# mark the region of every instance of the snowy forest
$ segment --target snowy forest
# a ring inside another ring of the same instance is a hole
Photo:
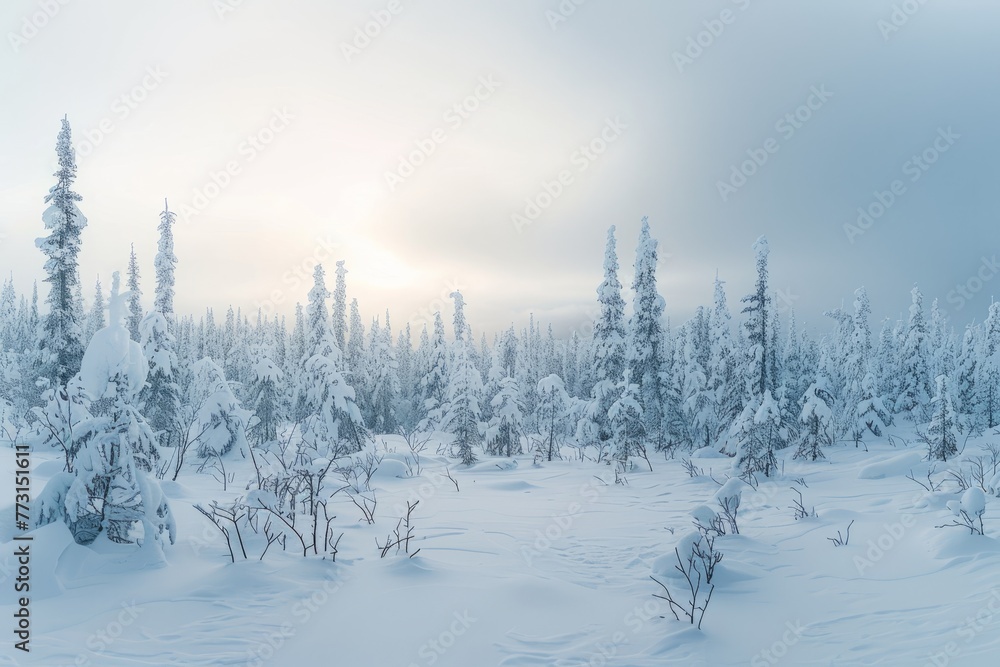
[[[239,562],[299,558],[341,566],[363,559],[427,560],[437,538],[423,528],[426,508],[447,492],[460,499],[496,475],[542,494],[529,480],[534,470],[573,470],[602,495],[648,483],[652,494],[686,483],[688,506],[669,533],[660,529],[656,566],[633,579],[636,606],[656,605],[655,619],[701,632],[726,605],[724,570],[752,512],[784,513],[790,486],[798,525],[819,519],[805,478],[845,455],[861,467],[882,460],[883,473],[862,467],[861,479],[891,475],[938,500],[935,518],[983,540],[987,500],[1000,493],[1000,449],[988,442],[1000,423],[1000,302],[962,332],[914,285],[907,318],[874,322],[866,289],[859,285],[845,307],[826,311],[828,327],[816,335],[777,305],[769,276],[769,241],[762,236],[747,252],[746,265],[725,270],[756,274],[750,294],[727,294],[724,271],[714,281],[714,298],[686,322],[670,321],[658,282],[658,221],[644,219],[634,247],[609,226],[592,334],[559,339],[548,324],[531,318],[495,335],[477,331],[462,293],[451,293],[452,308],[418,331],[394,323],[388,311],[366,322],[352,293],[349,265],[315,266],[312,286],[290,319],[235,310],[175,313],[175,272],[185,271],[185,258],[174,253],[175,215],[166,199],[156,227],[159,241],[156,257],[122,257],[122,271],[109,277],[80,276],[79,257],[87,251],[86,203],[74,189],[77,168],[69,121],[63,118],[54,160],[58,163],[36,244],[45,284],[23,285],[8,276],[0,292],[0,437],[11,446],[28,444],[35,459],[52,461],[34,480],[30,530],[98,553],[141,554],[149,567],[169,567],[185,535],[198,535],[197,558],[221,569]],[[833,511],[819,549],[853,546],[847,515]],[[534,537],[510,548],[530,562],[543,551]],[[537,533],[543,542],[558,542],[568,530],[560,528]],[[625,262],[634,265],[632,284],[623,286],[618,273]],[[696,640],[683,634],[659,655]],[[808,639],[784,635],[782,652]],[[413,481],[394,495],[382,486],[392,484]],[[673,483],[650,477],[670,469]],[[775,664],[771,652],[751,664]]]

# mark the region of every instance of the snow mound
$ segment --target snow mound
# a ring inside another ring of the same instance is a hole
[[[691,458],[730,458],[712,447],[703,447],[696,450],[691,453]]]
[[[399,459],[387,457],[379,464],[377,470],[372,474],[373,479],[398,478],[404,478],[408,477],[408,469],[406,464]]]
[[[918,452],[907,452],[886,460],[869,464],[863,467],[858,474],[858,479],[867,479],[872,480],[898,476],[904,476],[923,461],[923,455]]]

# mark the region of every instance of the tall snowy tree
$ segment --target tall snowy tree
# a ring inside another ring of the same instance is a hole
[[[448,382],[450,375],[444,325],[439,310],[434,315],[434,326],[433,335],[429,343],[429,358],[427,364],[427,370],[420,382],[420,388],[423,401],[423,411],[424,415],[418,427],[422,430],[429,431],[439,427],[446,413],[448,396]]]
[[[958,425],[952,403],[948,375],[941,374],[936,380],[937,388],[935,396],[932,400],[932,418],[927,431],[923,438],[929,449],[928,458],[933,460],[946,461],[958,453]]]
[[[715,443],[721,439],[729,426],[741,413],[744,401],[742,385],[739,381],[739,361],[733,339],[731,318],[722,281],[717,276],[714,283],[714,306],[709,319],[710,339],[710,350],[708,366],[708,386],[712,393],[713,404],[716,412],[716,428],[713,436]]]
[[[923,301],[922,292],[915,286],[911,291],[912,301],[909,311],[909,319],[901,353],[901,387],[899,396],[895,403],[896,410],[901,413],[908,413],[915,421],[922,421],[931,396],[931,382],[928,343],[928,334],[922,306]]]
[[[768,286],[768,265],[769,247],[766,238],[762,236],[754,243],[753,248],[756,256],[757,278],[754,292],[744,297],[741,301],[746,304],[741,312],[747,316],[744,326],[748,345],[745,371],[746,395],[750,402],[755,402],[759,405],[766,392],[775,390],[770,372],[771,340],[768,329],[771,318],[771,298]]]
[[[140,271],[133,244],[130,248],[130,255],[127,274],[128,302],[128,308],[127,327],[133,340],[138,342],[140,338],[140,324],[143,317],[143,311],[141,301],[142,293],[140,287]]]
[[[43,325],[44,335],[41,340],[43,359],[42,375],[56,385],[65,386],[78,371],[83,354],[82,329],[82,313],[78,312],[75,297],[79,284],[78,257],[81,245],[81,232],[87,225],[87,220],[75,204],[83,198],[71,189],[76,176],[75,151],[72,144],[70,123],[63,117],[56,148],[60,168],[55,174],[57,181],[43,201],[49,204],[42,217],[49,236],[35,240],[36,245],[47,258],[45,265],[46,281],[50,286],[47,302],[49,309]]]
[[[735,444],[738,467],[742,475],[754,475],[759,472],[768,477],[775,473],[777,463],[774,452],[787,445],[789,435],[780,404],[773,395],[775,376],[768,370],[772,367],[770,358],[775,352],[769,328],[773,323],[771,316],[771,299],[768,287],[768,264],[769,248],[766,238],[762,236],[752,245],[756,258],[757,276],[755,291],[741,300],[745,305],[742,311],[747,317],[744,324],[746,339],[745,362],[745,383],[747,400],[744,410],[730,428],[730,442]]]
[[[347,340],[347,313],[346,290],[346,277],[347,271],[344,260],[338,260],[336,264],[336,272],[335,287],[333,295],[333,326],[332,330],[336,343],[342,351],[346,350]]]
[[[629,371],[630,382],[638,385],[638,399],[641,407],[645,436],[658,451],[677,444],[676,436],[667,426],[668,394],[664,375],[667,361],[664,349],[664,333],[660,322],[664,309],[664,301],[657,291],[656,273],[657,259],[657,241],[651,237],[648,218],[643,218],[636,254],[633,284],[633,312],[628,322],[626,352],[626,364]]]
[[[994,302],[990,306],[987,318],[983,324],[983,331],[979,354],[980,361],[976,381],[980,403],[981,416],[987,428],[994,428],[1000,424],[1000,302]]]
[[[975,327],[969,326],[965,331],[956,365],[955,407],[960,423],[971,432],[980,432],[983,426],[977,381],[978,367],[980,361],[978,357],[979,347]]]
[[[862,287],[855,290],[854,313],[852,319],[850,343],[847,347],[846,363],[843,369],[844,384],[841,411],[837,432],[848,437],[858,443],[869,429],[858,418],[858,409],[866,394],[870,394],[867,400],[872,400],[876,397],[870,395],[875,387],[870,387],[867,393],[862,385],[870,370],[872,351],[872,337],[869,321],[871,309],[866,290]]]
[[[308,303],[306,309],[307,325],[307,354],[311,356],[324,339],[328,331],[328,320],[329,316],[326,301],[330,294],[325,284],[325,272],[321,264],[317,264],[314,268],[313,279],[313,285],[308,294]]]
[[[372,419],[365,421],[376,433],[395,433],[398,427],[396,408],[400,391],[400,385],[398,375],[398,363],[392,344],[389,315],[386,311],[386,324],[384,328],[379,327],[377,320],[373,323],[369,348],[368,376],[371,391],[368,408]]]
[[[454,354],[448,388],[448,404],[441,428],[455,436],[454,444],[457,449],[457,455],[463,464],[470,465],[477,460],[475,449],[481,443],[480,420],[481,415],[480,394],[482,387],[482,378],[469,353],[470,342],[466,338],[466,326],[464,318],[464,301],[459,291],[451,294],[455,307],[454,326],[456,337]]]
[[[106,326],[105,313],[105,300],[101,283],[99,278],[95,286],[94,300],[88,315],[85,327],[85,331],[83,339],[88,342],[96,331],[100,330]]]
[[[176,341],[173,335],[169,333],[167,321],[161,313],[154,311],[145,316],[140,325],[140,342],[149,366],[147,381],[140,394],[140,400],[149,424],[158,436],[158,441],[161,446],[177,446],[180,434],[180,389],[176,380],[178,372],[178,360],[174,350]]]
[[[607,441],[612,435],[613,430],[607,413],[618,394],[617,388],[623,377],[626,362],[625,351],[625,320],[624,311],[625,303],[622,297],[622,285],[618,277],[619,264],[616,251],[615,226],[611,226],[608,231],[603,265],[604,277],[597,290],[600,313],[595,323],[592,346],[593,360],[590,366],[593,370],[590,400],[577,427],[577,439],[584,443],[595,444]]]
[[[160,216],[160,222],[158,226],[159,235],[157,253],[154,259],[155,276],[154,310],[161,313],[170,326],[174,317],[175,275],[175,267],[178,261],[174,251],[173,228],[176,221],[176,214],[170,211],[165,198],[164,203],[164,209]]]

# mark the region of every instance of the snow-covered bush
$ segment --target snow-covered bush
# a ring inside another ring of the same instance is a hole
[[[517,379],[508,376],[500,379],[498,392],[490,402],[492,409],[492,415],[486,426],[484,437],[487,454],[511,457],[523,452],[521,441],[524,430],[524,407],[519,391]]]
[[[833,397],[828,390],[826,377],[820,377],[809,388],[803,398],[803,407],[799,419],[801,424],[799,446],[795,453],[794,458],[804,458],[814,461],[825,457],[822,448],[833,444],[835,423],[832,409]]]
[[[682,615],[690,624],[700,627],[705,613],[710,602],[715,585],[711,583],[715,567],[723,558],[723,554],[715,549],[715,537],[704,533],[692,531],[682,538],[674,550],[676,562],[672,567],[679,575],[673,575],[675,587],[685,591],[688,600],[675,598],[668,585],[654,576],[650,577],[662,588],[663,594],[653,594],[658,598],[668,602],[670,609],[676,620],[681,620]]]
[[[730,478],[715,494],[713,499],[720,508],[719,513],[720,519],[728,528],[730,533],[739,535],[738,522],[738,511],[742,501],[742,494],[749,488],[748,484],[737,478]]]
[[[175,538],[175,526],[168,504],[155,479],[148,477],[160,455],[153,431],[134,405],[148,375],[148,364],[139,345],[131,340],[124,324],[126,294],[118,294],[119,277],[115,272],[109,308],[109,325],[95,333],[82,359],[80,375],[80,387],[83,395],[90,403],[91,416],[78,423],[73,431],[73,439],[80,444],[76,451],[73,476],[59,475],[51,480],[39,498],[36,526],[63,518],[79,544],[91,544],[103,531],[112,542],[152,544],[161,542],[165,535],[172,544]]]
[[[973,534],[984,535],[983,518],[986,508],[986,496],[980,488],[969,488],[963,494],[960,500],[947,502],[947,507],[954,517],[952,523],[945,525],[967,528]]]

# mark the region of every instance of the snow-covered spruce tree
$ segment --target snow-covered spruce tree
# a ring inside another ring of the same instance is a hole
[[[95,334],[83,358],[80,373],[82,390],[91,401],[92,417],[79,424],[76,435],[81,442],[74,473],[54,476],[36,503],[36,525],[43,525],[61,518],[67,523],[77,544],[90,544],[103,532],[112,542],[158,545],[166,535],[173,544],[176,529],[168,504],[155,478],[150,477],[159,456],[153,433],[136,406],[139,392],[147,377],[148,365],[137,342],[131,340],[125,325],[127,294],[119,294],[119,278],[115,272],[109,306],[109,325]]]
[[[630,457],[638,455],[646,436],[646,423],[643,417],[643,408],[640,401],[640,385],[630,382],[631,370],[625,369],[623,381],[619,384],[617,397],[609,409],[609,418],[612,429],[611,443],[614,457],[624,468],[628,466]]]
[[[330,295],[325,285],[325,273],[321,263],[314,266],[313,285],[307,295],[308,301],[304,316],[298,306],[296,316],[296,328],[293,334],[293,359],[291,363],[294,388],[292,416],[298,422],[302,422],[311,412],[307,395],[312,382],[304,377],[306,361],[312,356],[325,339],[329,330],[326,300]]]
[[[524,409],[517,380],[509,375],[500,380],[498,391],[491,401],[492,415],[486,427],[484,435],[486,451],[489,455],[509,457],[523,453],[522,438],[525,432],[524,421]]]
[[[491,364],[484,377],[483,396],[486,398],[494,397],[500,393],[502,380],[508,376],[503,370],[501,366],[502,357],[501,342],[502,341],[498,340],[496,353],[490,355]],[[481,418],[484,423],[489,424],[493,417],[493,411],[492,400],[484,401],[482,407]]]
[[[978,433],[982,431],[984,424],[982,419],[981,408],[976,380],[978,372],[978,356],[979,349],[975,327],[969,325],[964,333],[956,370],[955,407],[960,422],[967,431],[974,433]]]
[[[622,297],[622,285],[618,277],[619,264],[616,251],[615,226],[611,226],[608,231],[603,265],[604,277],[597,289],[600,314],[595,323],[591,350],[593,355],[593,384],[584,417],[577,426],[577,439],[584,444],[598,444],[611,438],[613,431],[608,415],[608,410],[617,397],[617,388],[622,379],[626,365],[625,344],[625,303]]]
[[[370,337],[368,363],[368,376],[371,389],[369,409],[370,418],[365,421],[373,431],[379,433],[395,433],[398,427],[396,411],[400,389],[398,374],[398,364],[392,344],[389,315],[387,311],[385,328],[379,327],[377,319],[373,324]]]
[[[180,389],[176,380],[178,368],[178,360],[174,350],[175,338],[168,330],[168,323],[161,313],[154,311],[145,316],[140,324],[140,340],[144,355],[149,365],[149,372],[146,384],[140,394],[140,402],[150,425],[157,434],[160,447],[178,446],[180,433]]]
[[[922,307],[923,297],[919,289],[915,286],[911,291],[912,301],[909,311],[909,318],[903,343],[900,362],[901,372],[901,387],[899,396],[895,402],[895,408],[898,413],[905,414],[915,421],[920,422],[926,417],[925,412],[930,400],[931,392],[931,383],[927,330]]]
[[[17,300],[17,295],[14,288],[12,276],[4,281],[3,287],[0,291],[0,348],[13,351],[20,333],[18,330],[20,318],[16,310]]]
[[[551,461],[555,458],[560,458],[561,443],[566,431],[571,398],[566,391],[564,381],[557,374],[551,374],[538,381],[537,391],[539,398],[536,417],[536,422],[541,440],[539,444],[538,451],[546,460]]]
[[[580,348],[577,357],[578,376],[574,396],[586,399],[591,396],[596,380],[594,357],[594,342],[592,337],[587,338],[581,338]],[[582,409],[581,416],[577,419],[582,419]],[[582,405],[586,405],[585,401]]]
[[[852,423],[849,413],[851,409],[847,407],[856,397],[848,397],[848,367],[853,337],[854,317],[843,308],[839,307],[832,310],[825,311],[824,315],[835,322],[834,332],[823,339],[822,364],[820,369],[827,377],[828,389],[834,397],[836,404],[834,409],[838,432],[845,432]]]
[[[780,323],[780,317],[777,309],[772,309],[771,316],[771,325],[768,330],[771,341],[769,346],[770,352],[768,368],[769,381],[775,399],[782,411],[782,419],[791,430],[797,425],[796,414],[788,414],[788,402],[786,398],[786,388],[784,382],[783,358],[784,354]]]
[[[92,304],[85,323],[83,340],[89,342],[95,332],[106,326],[105,312],[106,306],[101,283],[98,277],[95,288],[94,300]]]
[[[680,389],[686,425],[688,427],[693,446],[702,447],[711,446],[717,433],[715,395],[710,386],[706,370],[703,365],[701,351],[710,347],[707,328],[700,325],[708,319],[704,316],[703,309],[699,308],[698,314],[687,329],[680,348],[677,352],[683,385]]]
[[[806,362],[802,336],[797,327],[794,309],[790,309],[788,320],[788,331],[784,348],[783,366],[784,370],[784,380],[786,387],[786,396],[793,399],[804,396],[811,383],[812,371],[815,367],[808,366]],[[795,405],[799,405],[796,399]]]
[[[858,419],[858,407],[863,399],[864,392],[862,384],[869,371],[872,352],[872,339],[869,321],[870,317],[870,304],[865,287],[855,290],[854,312],[852,320],[851,337],[847,351],[845,366],[843,370],[844,380],[844,396],[837,431],[839,435],[844,435],[858,443],[864,435],[866,430]]]
[[[350,306],[350,322],[347,347],[344,357],[344,369],[345,377],[350,379],[350,382],[356,393],[356,400],[358,405],[364,407],[370,405],[370,385],[367,373],[367,354],[365,342],[365,329],[361,317],[357,299],[352,299]]]
[[[579,333],[574,330],[571,335],[564,349],[563,360],[561,372],[556,374],[565,378],[565,389],[570,396],[576,397],[582,395],[579,393],[580,361],[581,343]]]
[[[876,381],[877,393],[884,397],[885,404],[890,413],[895,413],[895,399],[899,396],[900,382],[900,373],[896,340],[891,321],[887,318],[883,323],[876,348],[873,355],[872,368]]]
[[[283,375],[279,367],[266,353],[263,349],[258,348],[254,365],[254,375],[249,391],[249,395],[255,420],[248,430],[248,434],[257,445],[276,440],[280,423],[284,420]]]
[[[310,353],[318,347],[329,331],[328,325],[329,315],[327,308],[326,301],[330,294],[325,284],[325,272],[321,263],[314,266],[313,285],[308,294],[308,303],[306,308],[307,348]]]
[[[173,226],[176,221],[176,214],[170,211],[165,198],[164,203],[164,209],[160,216],[160,222],[158,226],[159,236],[158,240],[157,253],[154,259],[155,277],[154,310],[160,313],[166,320],[169,326],[173,326],[174,312],[175,280],[175,267],[178,261],[174,251]]]
[[[130,248],[130,255],[127,274],[128,306],[127,327],[132,338],[137,343],[140,339],[140,324],[143,317],[143,311],[141,301],[142,293],[140,287],[140,276],[139,267],[133,244]]]
[[[194,409],[193,419],[188,425],[185,442],[197,445],[196,453],[201,460],[238,454],[242,456],[248,452],[249,444],[246,437],[246,429],[250,424],[252,413],[244,408],[234,393],[220,366],[207,357],[194,364],[192,389],[187,405]]]
[[[859,402],[855,411],[856,421],[854,432],[856,436],[856,442],[870,435],[877,437],[883,437],[886,433],[886,427],[892,425],[892,418],[891,413],[885,405],[883,397],[878,394],[874,375],[869,371],[862,380],[860,398]]]
[[[463,464],[470,465],[476,462],[475,448],[481,444],[480,418],[481,414],[480,401],[480,394],[482,387],[482,378],[471,357],[469,350],[470,345],[465,336],[464,301],[461,294],[456,291],[451,294],[455,305],[454,327],[456,338],[451,370],[448,386],[448,406],[441,425],[442,429],[454,436],[454,445],[457,449],[457,455]]]
[[[748,437],[740,441],[736,456],[736,464],[742,475],[754,475],[760,473],[769,478],[777,472],[777,460],[774,452],[788,445],[788,430],[782,419],[780,407],[771,395],[770,390],[765,390],[761,403],[753,415],[752,421],[748,429]]]
[[[742,311],[747,317],[744,326],[746,340],[745,371],[746,404],[743,411],[730,428],[729,443],[735,444],[736,464],[742,475],[754,475],[758,472],[769,478],[776,470],[775,451],[784,447],[788,441],[788,429],[782,418],[782,411],[772,392],[774,377],[769,370],[773,339],[768,329],[772,322],[770,314],[771,299],[768,288],[768,262],[769,248],[766,238],[762,236],[752,245],[756,255],[757,277],[755,291],[741,299],[745,305]]]
[[[929,372],[931,377],[935,378],[942,374],[949,374],[954,371],[957,357],[954,333],[948,324],[947,317],[942,313],[937,299],[933,299],[931,306],[928,327]]]
[[[833,444],[835,436],[834,416],[832,409],[834,398],[828,390],[826,377],[821,372],[814,383],[808,388],[803,398],[803,406],[799,418],[801,426],[799,433],[799,443],[794,457],[808,459],[814,461],[825,457],[822,449]]]
[[[980,344],[978,371],[976,379],[977,391],[980,400],[982,420],[987,428],[993,428],[1000,425],[1000,302],[995,302],[990,305],[988,316],[983,324],[983,337]]]
[[[301,303],[296,303],[294,325],[288,343],[288,351],[286,355],[286,361],[289,367],[298,367],[301,363],[308,355],[309,350],[308,335],[306,328],[306,324],[305,313]]]
[[[347,340],[347,313],[346,290],[346,275],[345,260],[340,260],[336,262],[335,281],[335,287],[333,295],[332,331],[338,347],[342,351],[346,350]]]
[[[713,443],[719,443],[728,428],[742,412],[744,397],[744,388],[739,380],[739,363],[733,340],[731,318],[722,281],[717,276],[714,285],[714,306],[709,319],[710,339],[710,350],[708,366],[708,387],[712,393],[713,403],[716,414],[716,428],[713,434]]]
[[[429,344],[429,352],[428,367],[425,375],[421,379],[420,384],[424,416],[419,423],[418,428],[423,431],[429,431],[439,428],[447,409],[449,368],[444,326],[441,314],[438,310],[434,315],[434,325],[433,336]]]
[[[769,372],[771,349],[771,339],[768,329],[771,317],[771,298],[768,285],[768,265],[769,247],[766,238],[762,236],[752,245],[756,258],[757,278],[754,292],[742,298],[742,303],[746,304],[742,310],[743,314],[747,316],[743,326],[747,341],[745,378],[746,388],[745,393],[750,402],[758,402],[758,407],[765,393],[773,389]]]
[[[421,405],[420,376],[416,356],[413,348],[411,327],[408,322],[398,336],[395,347],[399,390],[395,400],[394,408],[398,423],[398,428],[406,432],[410,432],[416,428],[418,422],[423,417]]]
[[[358,406],[354,388],[346,381],[343,371],[343,359],[332,335],[328,334],[320,343],[305,363],[302,380],[305,384],[306,417],[302,421],[302,446],[299,452],[299,462],[310,461],[323,457],[331,459],[360,451],[364,440],[368,435],[361,411]]]
[[[527,428],[533,428],[535,424],[531,424],[537,404],[536,385],[545,363],[543,357],[543,346],[539,328],[535,324],[534,317],[532,313],[529,317],[529,327],[523,338],[523,344],[518,347],[519,356],[514,376],[520,384],[521,396],[524,405]]]
[[[932,419],[926,433],[921,436],[928,447],[928,458],[932,460],[946,461],[958,453],[958,425],[953,407],[948,376],[942,373],[936,380],[937,388],[935,397],[931,400]]]
[[[58,180],[43,200],[49,204],[42,217],[49,236],[35,240],[36,245],[47,257],[44,268],[50,288],[46,301],[50,309],[42,325],[43,334],[40,339],[42,364],[40,372],[53,385],[65,387],[80,368],[83,350],[81,313],[77,311],[75,297],[79,284],[78,257],[81,245],[80,233],[87,226],[87,220],[75,204],[83,198],[71,189],[76,176],[75,150],[72,145],[70,123],[63,117],[56,148],[59,170],[54,174]]]
[[[678,444],[679,435],[667,426],[668,394],[665,372],[668,359],[664,350],[664,334],[661,324],[661,319],[664,309],[664,300],[658,293],[655,273],[657,262],[657,242],[651,237],[648,218],[643,217],[636,255],[633,288],[633,312],[628,322],[626,349],[626,364],[631,382],[638,385],[638,399],[641,409],[645,436],[657,451],[664,451]]]

